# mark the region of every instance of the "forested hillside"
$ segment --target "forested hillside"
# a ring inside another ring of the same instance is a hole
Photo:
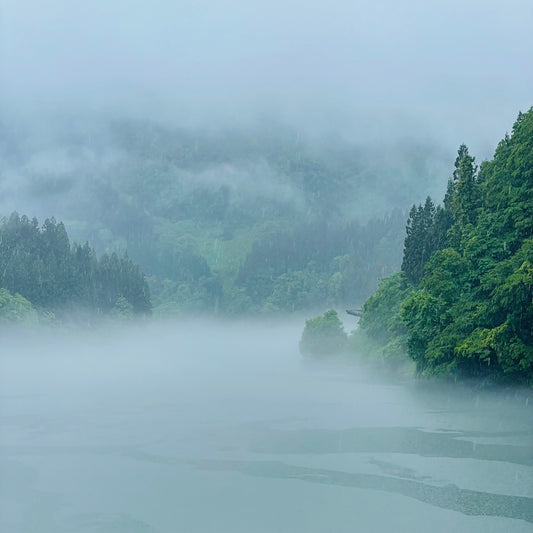
[[[5,125],[0,134],[0,152],[4,169],[0,176],[0,210],[8,205],[45,218],[53,215],[64,223],[73,241],[90,242],[98,253],[128,255],[147,275],[156,315],[204,313],[231,315],[235,314],[289,312],[329,306],[359,305],[375,289],[378,279],[395,271],[401,263],[402,230],[410,198],[435,182],[444,155],[431,146],[419,143],[376,146],[333,139],[307,139],[299,132],[273,123],[242,130],[186,130],[147,122],[117,121],[101,124],[67,125],[41,135]]]
[[[373,339],[379,342],[385,355],[404,346],[422,374],[453,374],[463,376],[487,376],[533,382],[533,108],[524,114],[520,113],[511,133],[499,143],[492,160],[483,162],[478,166],[465,145],[461,145],[442,206],[435,206],[429,197],[424,205],[413,206],[408,221],[401,272],[383,281],[378,290],[364,305],[361,326]]]
[[[118,257],[115,253],[102,255],[99,260],[90,245],[71,245],[63,223],[57,223],[54,218],[46,219],[41,227],[36,218],[31,219],[14,213],[8,218],[0,219],[0,320],[24,320],[37,310],[54,317],[65,318],[71,313],[90,317],[106,315],[128,316],[148,314],[152,311],[147,282],[137,266],[126,257]]]

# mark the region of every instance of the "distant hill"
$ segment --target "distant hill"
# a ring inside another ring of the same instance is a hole
[[[445,156],[429,145],[407,143],[383,146],[355,145],[336,139],[306,139],[298,132],[286,127],[270,125],[246,130],[190,131],[147,122],[118,121],[92,124],[61,125],[46,134],[3,126],[0,147],[4,168],[0,181],[4,208],[26,210],[46,218],[52,215],[63,221],[74,241],[89,241],[98,253],[127,253],[147,274],[156,314],[289,312],[335,305],[357,306],[374,290],[378,279],[396,270],[401,262],[401,245],[404,222],[410,199],[424,194],[430,184],[434,184]]]

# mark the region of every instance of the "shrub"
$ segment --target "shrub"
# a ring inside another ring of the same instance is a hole
[[[335,310],[329,310],[322,316],[307,320],[299,345],[302,355],[317,356],[326,356],[340,354],[346,347],[347,341],[347,337],[342,324]]]

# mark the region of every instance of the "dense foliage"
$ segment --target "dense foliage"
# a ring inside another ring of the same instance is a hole
[[[413,286],[407,280],[404,272],[399,272],[382,280],[375,294],[366,300],[362,309],[362,314],[359,324],[360,328],[377,344],[378,355],[391,360],[405,353],[407,345],[407,329],[400,312],[400,306],[413,292]]]
[[[243,287],[252,304],[276,311],[290,311],[315,308],[319,306],[348,305],[364,300],[370,287],[375,286],[377,275],[389,273],[393,264],[400,262],[391,247],[403,216],[398,212],[381,220],[372,220],[363,226],[357,223],[333,225],[322,220],[288,229],[265,236],[254,243],[239,271],[237,283]]]
[[[533,382],[533,108],[528,113],[519,115],[510,136],[506,135],[496,149],[493,160],[483,162],[478,169],[465,144],[460,146],[443,207],[435,208],[429,198],[424,206],[412,207],[407,227],[402,267],[403,283],[398,274],[388,279],[365,305],[361,325],[374,336],[380,335],[385,343],[405,335],[401,328],[406,327],[408,352],[421,374],[454,374],[464,376],[488,376]],[[415,290],[411,291],[407,282],[414,284]]]
[[[0,324],[5,323],[10,323],[21,322],[25,323],[37,321],[37,314],[30,302],[19,294],[12,295],[10,292],[3,288],[0,288]]]
[[[329,310],[321,316],[307,320],[302,335],[300,342],[300,351],[303,355],[318,356],[328,356],[337,355],[343,351],[346,347],[347,341],[347,337],[342,324],[335,310]]]
[[[127,258],[104,254],[98,259],[89,245],[71,245],[64,225],[48,218],[41,227],[36,218],[31,219],[14,213],[9,217],[0,220],[0,315],[17,319],[27,314],[31,308],[46,310],[65,316],[68,310],[86,310],[94,314],[148,314],[151,309],[148,286],[138,266]]]
[[[417,190],[427,190],[429,174],[438,172],[442,154],[430,146],[420,144],[388,145],[308,137],[278,124],[261,123],[258,127],[238,130],[186,130],[147,122],[121,121],[99,124],[84,123],[69,136],[66,127],[37,140],[19,126],[0,130],[0,162],[6,171],[0,174],[0,199],[14,197],[19,210],[21,198],[27,198],[27,208],[45,218],[51,214],[63,220],[70,236],[78,242],[90,242],[98,253],[127,255],[143,269],[150,285],[155,314],[237,314],[285,312],[340,306],[357,306],[375,290],[378,278],[393,273],[401,263],[403,226],[410,196]],[[11,176],[18,180],[15,188]]]

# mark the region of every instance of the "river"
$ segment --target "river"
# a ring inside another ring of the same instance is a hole
[[[1,533],[124,532],[132,533],[393,532],[533,532],[533,391],[502,389],[489,392],[473,385],[439,384],[381,376],[365,366],[303,361],[296,349],[302,324],[197,322],[112,329],[95,332],[3,334],[0,362],[0,529]]]

